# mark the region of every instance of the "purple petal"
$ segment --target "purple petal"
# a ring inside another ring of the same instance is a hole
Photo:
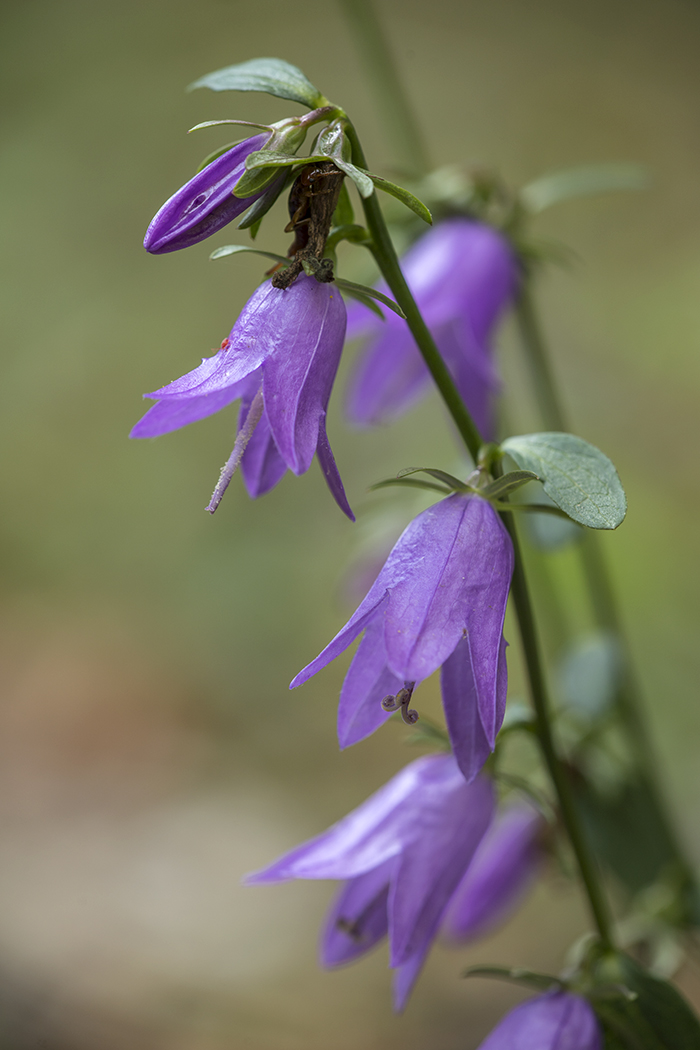
[[[216,232],[243,212],[263,191],[245,199],[232,196],[233,188],[245,171],[245,160],[250,153],[262,148],[270,134],[263,134],[248,138],[223,154],[200,171],[164,204],[150,223],[144,241],[144,247],[153,254],[163,254],[184,248],[198,242]]]
[[[348,502],[346,494],[327,435],[326,428],[325,411],[319,421],[319,429],[317,451],[317,458],[328,487],[336,503],[351,521],[355,522],[355,516]]]
[[[404,845],[397,874],[390,891],[389,906],[390,965],[396,967],[406,963],[413,954],[423,949],[427,941],[433,938],[449,901],[471,860],[492,819],[495,804],[493,784],[486,778],[480,778],[467,785],[452,756],[445,756],[451,765],[452,780],[430,789],[424,786],[414,814],[413,840]]]
[[[467,782],[471,782],[481,769],[493,749],[486,736],[479,712],[478,696],[468,637],[464,636],[459,642],[452,655],[446,660],[441,669],[441,686],[443,705],[450,741],[456,759]]]
[[[430,799],[433,809],[453,793],[456,777],[464,783],[451,755],[425,756],[407,766],[371,797],[327,831],[286,854],[264,869],[247,877],[246,884],[268,884],[299,878],[324,879],[352,879],[375,868],[401,853],[422,831],[421,817],[425,798]]]
[[[592,1008],[584,998],[565,991],[553,991],[521,1004],[509,1013],[480,1045],[479,1050],[602,1050],[601,1033]]]
[[[543,818],[531,806],[517,805],[499,814],[481,843],[465,875],[452,898],[443,923],[443,930],[450,939],[462,941],[475,939],[484,935],[501,922],[514,908],[531,884],[543,856],[538,841],[544,826]]]
[[[345,748],[367,737],[383,724],[392,715],[381,708],[381,700],[388,694],[395,694],[403,686],[404,682],[391,674],[386,665],[386,651],[384,645],[383,626],[380,620],[374,619],[368,626],[351,664],[342,687],[338,711],[338,737],[341,748]]]
[[[359,358],[349,383],[346,407],[348,417],[356,426],[369,426],[388,422],[416,403],[425,391],[431,377],[409,330],[404,321],[392,314],[396,322],[387,320],[377,339]]]
[[[315,659],[300,671],[290,683],[290,689],[300,686],[343,652],[358,636],[378,614],[380,608],[387,599],[387,593],[380,590],[375,583],[351,618],[341,630]]]
[[[250,497],[254,499],[264,495],[276,486],[286,472],[287,468],[279,453],[273,440],[265,411],[257,425],[243,455],[240,466],[246,488]],[[240,431],[245,422],[252,397],[247,397],[242,403],[238,429]]]
[[[350,962],[369,951],[386,935],[388,927],[387,906],[389,883],[396,866],[396,859],[392,858],[384,864],[346,883],[336,897],[328,914],[320,945],[321,965],[327,968],[333,968]]]
[[[385,612],[385,640],[389,667],[396,676],[407,681],[423,680],[435,671],[455,649],[465,630],[469,631],[472,657],[479,696],[485,691],[489,698],[495,690],[500,642],[513,564],[512,543],[491,504],[481,498],[454,494],[425,511],[408,526],[392,551],[373,588],[388,590],[390,595]],[[484,727],[489,740],[495,735],[493,725]]]
[[[175,430],[216,413],[241,396],[241,389],[244,384],[236,384],[216,393],[192,397],[186,400],[180,399],[162,399],[152,406],[134,427],[129,436],[133,438],[147,438],[156,437]]]
[[[284,290],[274,289],[267,305],[268,312],[266,338],[269,344],[263,374],[263,390],[266,410],[275,442],[282,457],[294,473],[300,474],[308,470],[318,445],[320,420],[325,413],[342,351],[346,322],[346,311],[342,297],[334,284],[324,284],[302,274],[289,289]]]

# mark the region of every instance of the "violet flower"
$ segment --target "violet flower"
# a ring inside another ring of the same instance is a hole
[[[575,994],[561,990],[553,990],[523,1003],[507,1014],[499,1024],[480,1045],[479,1050],[602,1050],[603,1043],[600,1029],[593,1010],[587,1000]]]
[[[346,322],[345,304],[336,286],[301,275],[289,289],[279,290],[268,281],[261,285],[248,301],[219,351],[185,376],[146,396],[158,400],[130,432],[134,438],[156,437],[209,416],[240,397],[242,401],[236,444],[207,509],[213,513],[239,463],[252,496],[261,495],[277,484],[287,467],[299,476],[308,470],[315,453],[334,498],[343,511],[354,521],[326,434],[326,412],[343,345]]]
[[[159,210],[149,225],[144,240],[144,246],[151,254],[163,254],[188,247],[212,235],[240,215],[257,199],[271,190],[270,185],[249,197],[239,198],[233,195],[233,189],[245,171],[245,161],[249,154],[262,148],[270,137],[269,132],[251,137],[237,144],[205,167],[174,194]],[[286,177],[283,173],[275,182],[275,186]]]
[[[443,931],[450,940],[463,942],[474,940],[488,933],[511,913],[533,882],[543,857],[543,853],[540,843],[545,827],[544,818],[530,805],[518,803],[500,812],[480,844],[472,862],[451,901],[443,922]]]
[[[500,385],[490,350],[491,335],[500,317],[517,291],[517,261],[505,237],[490,226],[463,217],[445,220],[418,240],[402,258],[402,267],[407,283],[465,402],[483,436],[490,441],[494,436],[492,401]],[[350,419],[358,425],[373,425],[393,419],[415,403],[428,388],[430,376],[406,323],[388,311],[384,323],[359,303],[349,310],[348,337],[367,335],[371,343],[361,356],[350,385],[347,406]]]
[[[494,789],[489,779],[481,776],[468,785],[451,755],[431,755],[414,761],[350,814],[322,834],[286,854],[271,865],[245,879],[248,885],[275,883],[298,878],[347,880],[329,911],[321,943],[321,965],[329,968],[348,963],[372,948],[389,932],[390,966],[395,969],[394,1000],[397,1011],[403,1009],[439,927],[443,912],[491,821],[494,807]]]
[[[372,587],[351,618],[320,655],[295,677],[290,687],[301,685],[344,651],[361,632],[365,632],[342,686],[338,715],[338,738],[343,749],[373,733],[399,705],[406,721],[415,721],[416,715],[407,708],[415,686],[442,666],[441,685],[446,722],[454,754],[467,781],[473,779],[491,752],[504,715],[507,689],[506,646],[502,633],[513,563],[511,539],[490,503],[477,495],[456,493],[430,507],[411,522],[397,542]]]

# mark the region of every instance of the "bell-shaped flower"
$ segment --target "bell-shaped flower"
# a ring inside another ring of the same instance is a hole
[[[465,402],[484,438],[494,438],[493,399],[500,386],[491,352],[491,338],[497,322],[517,292],[518,268],[514,252],[503,235],[488,225],[465,218],[454,218],[444,221],[420,238],[401,260],[406,281]],[[360,356],[349,389],[347,406],[350,419],[358,425],[374,425],[395,418],[419,399],[428,387],[431,378],[405,321],[388,311],[384,323],[362,305],[353,304],[349,312],[348,337],[367,336],[370,343]]]
[[[329,912],[321,942],[321,964],[328,968],[343,965],[368,951],[388,933],[391,967],[395,969],[394,998],[396,1009],[403,1009],[439,927],[446,906],[469,864],[492,819],[495,793],[489,779],[481,776],[468,785],[451,755],[432,755],[414,761],[355,810],[325,832],[281,857],[268,867],[246,879],[247,884],[275,883],[298,878],[346,880]]]
[[[519,803],[506,808],[499,813],[480,845],[469,868],[451,900],[443,922],[443,933],[451,940],[457,942],[471,941],[485,935],[507,918],[520,901],[533,882],[543,858],[542,840],[546,825],[543,817],[530,805]]]
[[[296,676],[290,687],[301,685],[338,656],[364,631],[342,687],[338,715],[338,734],[341,747],[352,745],[375,731],[399,706],[407,721],[416,721],[408,706],[415,686],[441,667],[441,689],[447,726],[454,754],[465,777],[471,781],[495,746],[495,738],[504,718],[507,689],[506,644],[502,632],[513,566],[513,550],[510,537],[490,503],[477,495],[455,493],[426,510],[411,522],[397,542],[368,593],[348,622],[317,658]]]
[[[272,189],[268,186],[249,197],[240,198],[233,195],[233,189],[245,171],[245,161],[249,154],[262,148],[269,138],[269,132],[248,138],[237,144],[207,165],[165,202],[148,226],[143,245],[151,254],[163,254],[188,247],[212,235],[236,218],[260,197]],[[275,182],[275,186],[286,177],[283,173]]]
[[[603,1044],[601,1031],[592,1008],[586,999],[569,991],[554,990],[523,1003],[507,1014],[481,1044],[478,1050],[602,1050]]]
[[[213,512],[239,463],[253,497],[272,489],[287,468],[299,475],[307,472],[316,454],[329,487],[341,510],[353,518],[326,434],[326,411],[341,354],[346,324],[345,304],[334,283],[320,283],[303,274],[287,290],[276,289],[269,280],[260,286],[249,300],[219,351],[185,376],[146,396],[158,400],[131,431],[134,438],[156,437],[218,412],[236,399],[242,400],[236,444],[207,509]]]

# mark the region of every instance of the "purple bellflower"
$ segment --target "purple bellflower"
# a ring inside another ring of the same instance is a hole
[[[517,291],[517,261],[505,237],[490,226],[465,218],[453,218],[441,223],[415,243],[402,259],[402,267],[409,287],[464,400],[484,438],[494,438],[492,402],[500,383],[490,353],[491,334],[504,310]],[[405,321],[388,312],[383,323],[365,307],[354,303],[349,312],[348,337],[369,336],[370,344],[360,358],[349,388],[347,407],[350,420],[362,427],[394,419],[419,399],[429,386],[429,374]]]
[[[245,171],[245,161],[249,154],[262,148],[270,137],[268,132],[242,141],[211,162],[175,193],[159,210],[149,225],[143,245],[151,254],[163,254],[188,247],[212,235],[236,218],[260,197],[271,190],[270,185],[250,197],[240,198],[233,196],[233,189]],[[284,174],[275,181],[275,186],[285,178]]]
[[[600,1030],[593,1010],[587,1000],[575,994],[561,990],[553,990],[523,1003],[507,1014],[499,1024],[480,1045],[479,1050],[602,1050],[603,1043]]]
[[[346,880],[329,911],[320,946],[321,964],[328,968],[340,966],[371,950],[388,932],[390,949],[390,966],[395,969],[394,1000],[396,1010],[403,1009],[438,930],[446,906],[492,819],[495,793],[489,779],[481,776],[468,785],[451,755],[431,755],[414,761],[350,814],[322,834],[286,854],[265,869],[246,878],[247,885],[275,883],[297,878]]]
[[[457,942],[471,941],[485,935],[502,922],[514,909],[533,882],[543,858],[541,842],[545,827],[545,820],[532,806],[520,803],[511,806],[499,813],[480,845],[469,868],[451,900],[443,922],[443,933],[451,940]]]
[[[468,782],[474,778],[495,746],[495,738],[503,720],[507,691],[506,644],[502,632],[513,565],[513,551],[510,537],[490,503],[476,495],[455,493],[429,508],[412,521],[397,542],[372,587],[351,618],[320,655],[295,677],[290,687],[299,686],[338,656],[364,631],[341,690],[338,718],[338,736],[342,749],[373,733],[399,707],[405,720],[413,723],[418,716],[408,707],[414,687],[442,666],[441,687],[447,726],[456,760]]]
[[[303,274],[287,290],[276,289],[269,280],[260,286],[249,300],[219,351],[192,371],[146,397],[158,399],[130,433],[134,438],[156,437],[204,418],[240,398],[242,402],[236,443],[207,509],[213,513],[239,463],[251,496],[263,495],[279,481],[287,468],[299,475],[306,472],[316,454],[329,487],[340,508],[354,521],[326,434],[326,412],[343,345],[346,322],[346,307],[335,284],[319,282]]]

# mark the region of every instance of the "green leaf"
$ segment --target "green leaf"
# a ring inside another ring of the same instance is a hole
[[[278,263],[282,263],[286,266],[290,264],[290,259],[273,253],[252,247],[243,245],[225,245],[214,250],[210,255],[209,259],[214,260],[236,254],[247,253],[251,253],[268,258]]]
[[[290,186],[294,179],[294,174],[290,171],[284,181],[277,185],[273,182],[270,186],[251,206],[243,215],[238,223],[239,229],[258,229],[262,219],[272,207],[281,194]],[[256,233],[250,233],[254,237]]]
[[[463,971],[462,976],[466,978],[473,977],[481,977],[498,979],[516,982],[540,990],[545,990],[557,986],[561,986],[561,983],[557,977],[532,971],[522,968],[511,968],[496,966],[473,966]]]
[[[596,529],[615,529],[622,523],[626,513],[626,497],[614,465],[600,450],[582,439],[568,433],[551,432],[509,437],[501,446],[522,469],[532,471],[541,477],[545,491],[557,506],[579,524]]]
[[[316,143],[316,148],[324,160],[330,160],[347,176],[355,183],[360,194],[364,198],[370,197],[374,191],[374,186],[370,177],[360,169],[351,163],[351,147],[346,135],[343,121],[339,119],[331,123],[319,133]]]
[[[369,241],[370,238],[366,228],[358,224],[351,224],[349,225],[333,227],[326,242],[326,251],[334,250],[338,243],[345,240],[355,243],[361,244]]]
[[[371,287],[350,282],[344,279],[336,278],[336,283],[341,290],[357,296],[358,293],[365,297],[377,300],[390,309],[401,318],[405,320],[405,315],[398,304],[382,293]]]
[[[621,986],[620,996],[596,996],[594,991],[591,995],[592,1004],[604,1027],[613,1036],[610,1045],[624,1047],[628,1050],[700,1050],[700,1023],[683,996],[669,983],[653,976],[644,970],[628,956],[621,953],[611,953],[599,959],[594,971],[595,978],[602,984],[617,984]]]
[[[394,478],[385,479],[371,485],[368,490],[372,491],[387,487],[402,486],[441,492],[442,495],[450,495],[453,490],[447,489],[440,485],[420,479],[392,477]]]
[[[380,320],[385,321],[386,319],[384,314],[377,302],[371,297],[356,289],[346,288],[345,290],[346,294],[352,297],[361,303],[375,314]],[[338,280],[336,277],[336,284]]]
[[[540,479],[538,475],[530,471],[513,471],[502,476],[480,490],[480,493],[485,497],[491,499],[500,499],[509,494],[515,491],[531,481],[539,481]]]
[[[447,486],[452,491],[473,491],[470,486],[466,485],[463,481],[448,473],[439,469],[433,468],[406,468],[398,472],[397,478],[404,478],[416,473],[426,473]]]
[[[337,227],[352,226],[354,223],[354,211],[346,184],[343,180],[341,187],[337,205],[332,220],[332,226]]]
[[[277,97],[301,103],[311,109],[327,105],[328,101],[297,67],[280,59],[274,58],[260,58],[226,67],[206,75],[191,84],[188,90],[204,87],[217,91],[231,90],[264,92]]]
[[[640,165],[628,163],[610,163],[584,166],[568,169],[542,176],[524,187],[521,193],[521,199],[529,212],[538,213],[553,205],[566,200],[613,191],[646,189],[650,184],[649,172]]]
[[[411,210],[427,224],[432,225],[433,221],[431,212],[421,200],[408,190],[388,180],[367,171],[363,173],[369,176],[375,187],[391,195],[400,201]]]

